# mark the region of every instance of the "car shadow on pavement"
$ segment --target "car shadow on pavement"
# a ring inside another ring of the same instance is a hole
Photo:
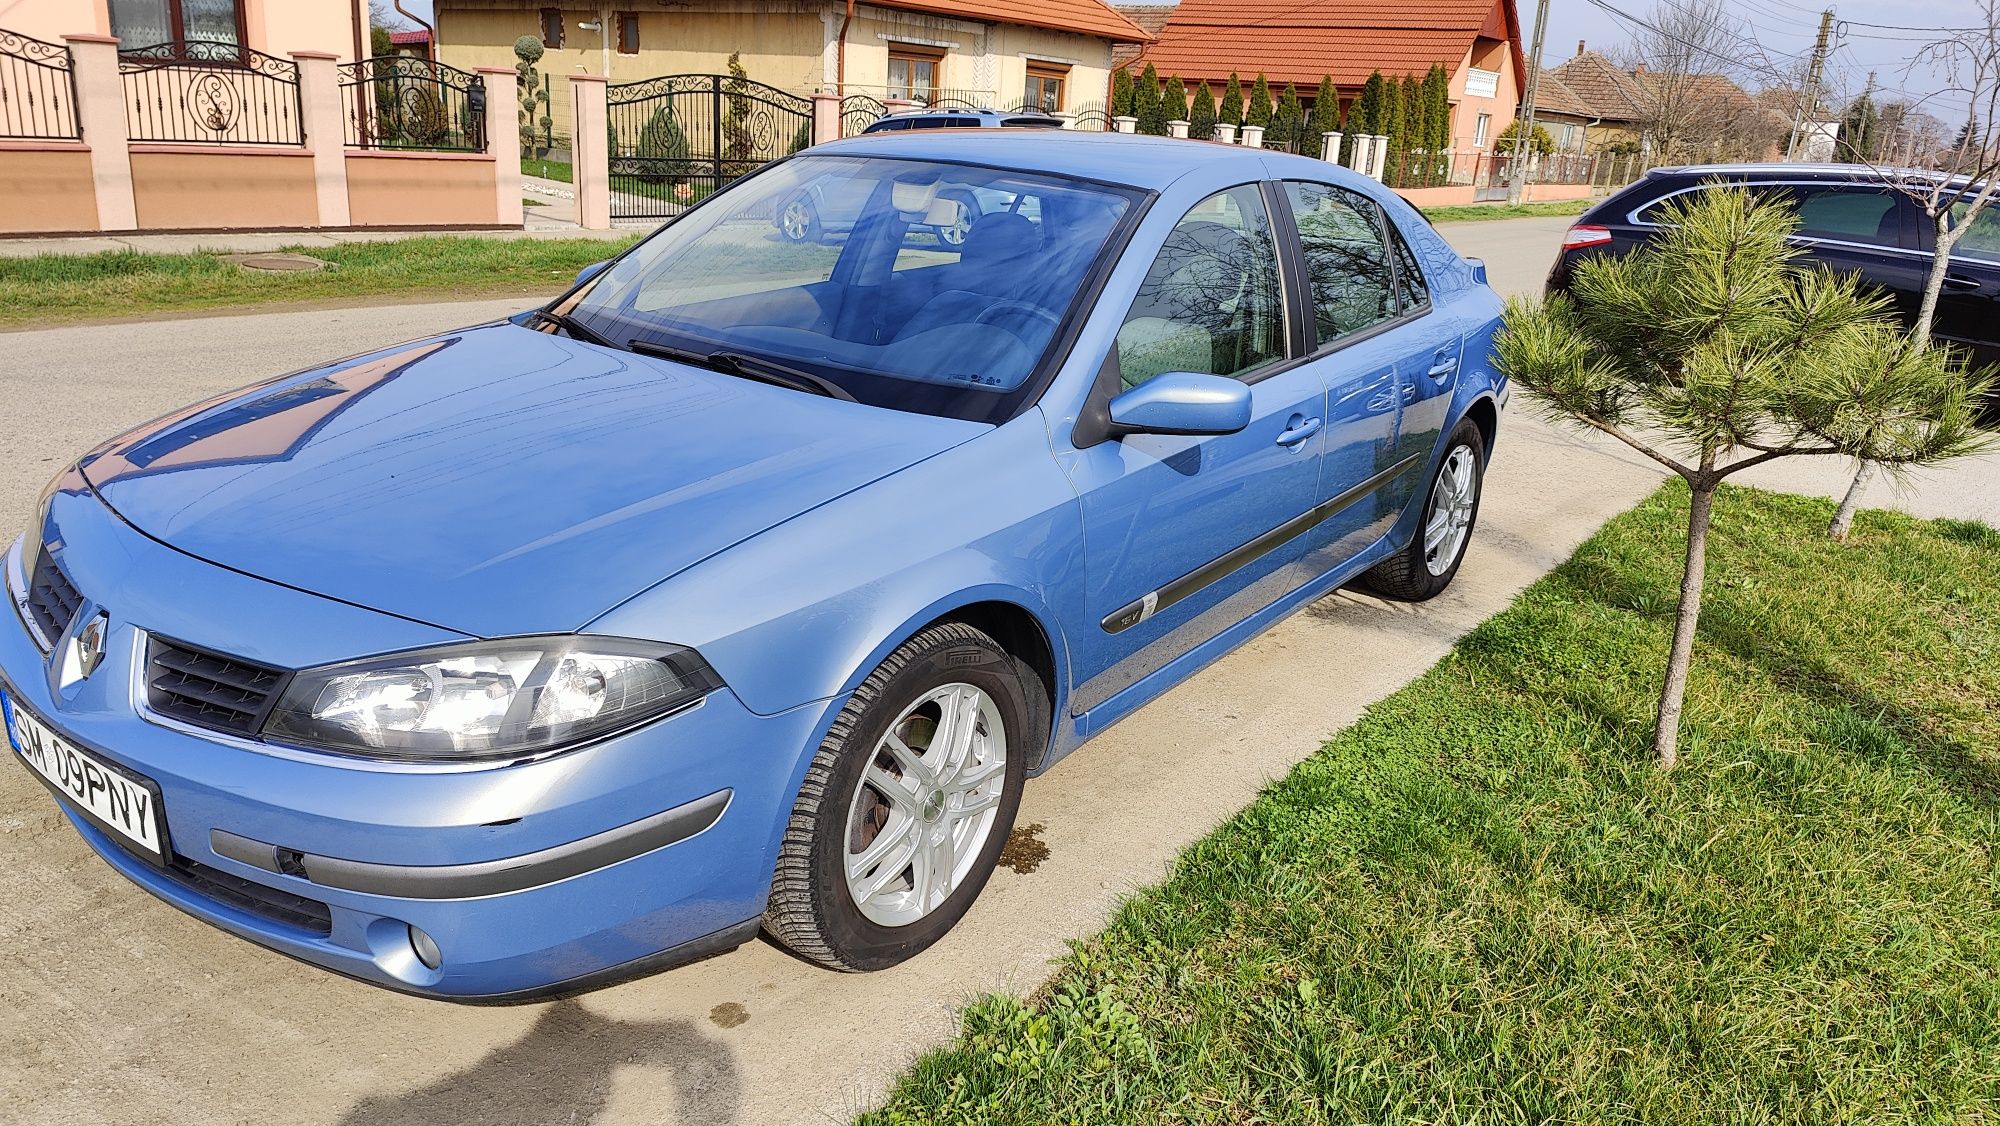
[[[660,1072],[673,1091],[673,1122],[737,1122],[741,1098],[740,1077],[730,1049],[685,1020],[627,1021],[600,1016],[572,998],[550,1004],[520,1039],[491,1051],[474,1065],[401,1095],[366,1097],[342,1118],[343,1126],[423,1126],[454,1122],[500,1124],[591,1123],[607,1108],[616,1070],[630,1066]]]

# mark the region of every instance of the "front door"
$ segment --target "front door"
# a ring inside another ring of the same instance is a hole
[[[1950,267],[1940,291],[1933,333],[1940,340],[1965,348],[1974,365],[2000,365],[2000,209],[1990,206],[1973,218],[1971,228],[1963,233],[1953,249]],[[1962,203],[1953,208],[1955,221],[1960,221],[1968,206]],[[1931,234],[1925,233],[1927,246]]]
[[[1253,414],[1244,431],[1220,436],[1129,435],[1081,450],[1068,464],[1084,513],[1087,627],[1070,638],[1078,680],[1072,711],[1087,711],[1299,585],[1300,536],[1285,528],[1316,504],[1326,418],[1326,392],[1315,370],[1283,364],[1291,352],[1271,209],[1258,185],[1242,185],[1204,199],[1178,221],[1144,280],[1118,334],[1115,360],[1124,389],[1171,371],[1234,376],[1252,385]]]

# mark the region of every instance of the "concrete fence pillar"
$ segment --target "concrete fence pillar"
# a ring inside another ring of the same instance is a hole
[[[1136,116],[1120,115],[1112,119],[1117,132],[1129,134],[1136,133],[1138,120]]]
[[[1245,124],[1241,129],[1242,144],[1247,147],[1254,148],[1262,148],[1264,139],[1265,127],[1256,125]]]
[[[1369,159],[1368,151],[1370,137],[1365,134],[1354,134],[1351,138],[1348,157],[1344,164],[1354,171],[1361,172],[1367,166]]]
[[[1054,111],[1053,116],[1060,121],[1062,129],[1073,129],[1075,117],[1073,113],[1066,111]]]
[[[1174,138],[1185,139],[1189,136],[1190,122],[1183,120],[1168,121],[1169,136]]]
[[[822,91],[811,94],[812,106],[812,144],[819,144],[840,139],[844,132],[841,109],[841,97],[835,93]]]
[[[589,230],[609,230],[611,225],[606,77],[572,73],[569,77],[573,112],[572,135],[573,184],[579,227]]]
[[[513,67],[480,67],[475,69],[482,79],[485,93],[484,130],[487,151],[495,160],[495,191],[496,223],[508,227],[522,226],[525,222],[520,154],[519,75]]]
[[[919,103],[913,99],[905,98],[884,98],[882,102],[886,114],[894,114],[906,112],[919,108]]]
[[[1238,128],[1235,124],[1219,122],[1214,127],[1213,139],[1224,144],[1236,144]]]
[[[346,173],[344,113],[339,85],[338,55],[313,51],[297,51],[289,53],[298,69],[303,139],[312,152],[319,226],[342,227],[352,225]]]
[[[1322,133],[1322,149],[1321,158],[1330,163],[1338,164],[1343,135],[1340,131],[1327,131]]]
[[[75,34],[63,36],[71,51],[76,113],[84,143],[89,147],[99,229],[110,231],[137,229],[137,222],[125,112],[125,101],[117,54],[119,41],[115,37],[93,34]]]
[[[1383,180],[1388,152],[1386,135],[1372,135],[1372,168],[1369,175],[1379,181]]]

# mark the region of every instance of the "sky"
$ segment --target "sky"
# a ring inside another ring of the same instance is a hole
[[[1728,0],[1729,12],[1745,26],[1744,58],[1762,54],[1779,67],[1795,67],[1810,55],[1823,9],[1834,9],[1836,32],[1825,78],[1826,100],[1838,105],[1863,91],[1870,71],[1876,72],[1876,101],[1924,101],[1925,111],[1954,124],[1963,120],[1967,100],[1961,95],[1939,92],[1946,83],[1931,67],[1910,68],[1912,56],[1926,43],[1941,37],[1937,29],[1978,26],[1984,17],[1973,0],[1926,0],[1918,5],[1905,0],[1844,0],[1834,5],[1807,0]],[[1574,54],[1579,38],[1595,49],[1628,41],[1635,29],[1624,20],[1587,0],[1550,0],[1549,28],[1543,51],[1545,65],[1554,66]],[[1612,8],[1645,20],[1655,0],[1605,0]],[[1519,0],[1524,33],[1533,42],[1534,0]]]
[[[1877,75],[1878,100],[1925,100],[1925,111],[1955,124],[1965,117],[1965,98],[1938,94],[1942,79],[1928,68],[1909,69],[1912,54],[1938,35],[1920,29],[1976,26],[1981,16],[1973,0],[1843,0],[1834,5],[1837,32],[1827,71],[1827,101],[1841,105],[1862,90],[1872,69]],[[1755,43],[1744,42],[1745,58],[1761,55],[1782,68],[1802,62],[1811,50],[1824,4],[1805,0],[1728,0],[1729,8]],[[1553,67],[1572,55],[1580,38],[1595,48],[1608,48],[1631,38],[1631,25],[1588,0],[1550,0],[1550,25],[1544,48],[1544,62]],[[1607,5],[1644,20],[1655,0],[1603,0]],[[1525,35],[1532,41],[1535,0],[1518,0]],[[404,0],[404,8],[429,18],[431,0]]]

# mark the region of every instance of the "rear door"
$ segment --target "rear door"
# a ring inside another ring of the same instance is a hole
[[[1328,388],[1326,452],[1317,497],[1320,519],[1307,537],[1304,571],[1315,576],[1339,567],[1385,534],[1424,478],[1450,409],[1460,361],[1461,329],[1450,315],[1434,306],[1428,285],[1406,241],[1381,207],[1359,193],[1323,182],[1291,181],[1284,185],[1302,266],[1311,368]]]
[[[1842,183],[1787,185],[1784,192],[1796,202],[1799,225],[1794,241],[1807,248],[1813,258],[1837,273],[1858,273],[1872,287],[1890,296],[1903,323],[1914,323],[1930,261],[1918,242],[1917,227],[1921,214],[1906,196],[1884,187]]]

